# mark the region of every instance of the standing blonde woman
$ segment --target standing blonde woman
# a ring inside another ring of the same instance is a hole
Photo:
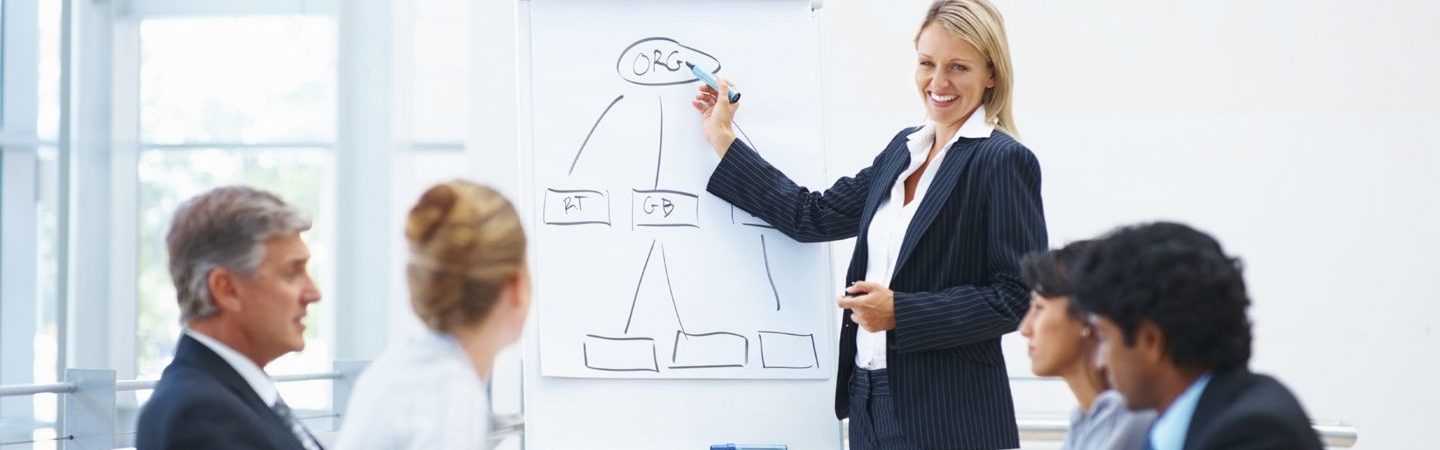
[[[338,443],[339,449],[487,449],[486,433],[489,422],[485,384],[497,353],[519,338],[529,308],[531,287],[525,259],[526,238],[512,204],[491,188],[464,181],[450,181],[428,189],[409,213],[405,233],[411,249],[408,272],[412,308],[427,330],[390,347],[370,365],[357,382]]]
[[[1039,163],[1033,154],[1014,138],[1016,127],[1011,111],[1012,71],[1000,12],[985,0],[940,0],[929,8],[916,35],[915,87],[929,120],[896,133],[870,166],[818,193],[799,187],[734,135],[731,124],[738,104],[715,100],[728,97],[729,82],[721,82],[721,92],[704,86],[693,101],[704,122],[705,135],[721,159],[710,180],[708,191],[759,217],[797,241],[814,242],[858,237],[847,274],[845,295],[836,300],[843,311],[835,405],[837,417],[848,418],[851,449],[973,449],[1018,447],[1020,441],[999,337],[1015,329],[1028,304],[1028,291],[1020,282],[1018,265],[1022,255],[1047,248]]]
[[[1019,331],[1028,341],[1028,353],[1036,376],[1062,377],[1079,404],[1071,416],[1071,423],[1061,450],[1140,450],[1145,448],[1146,434],[1155,417],[1154,410],[1131,411],[1126,408],[1124,399],[1119,392],[1111,388],[1105,369],[1097,363],[1099,336],[1088,322],[1085,314],[1077,302],[1072,301],[1073,285],[1069,269],[1094,245],[1092,241],[1077,241],[1057,250],[1029,255],[1022,260],[1021,272],[1023,281],[1033,291],[1030,309],[1021,323]]]

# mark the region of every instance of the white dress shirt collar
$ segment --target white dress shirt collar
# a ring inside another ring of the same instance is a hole
[[[992,136],[994,127],[988,124],[985,107],[981,105],[972,113],[946,145],[947,148],[960,138],[988,138]],[[921,128],[909,135],[907,139],[911,144],[912,151],[915,147],[914,143],[933,143],[937,125],[933,120],[927,120]],[[929,150],[927,145],[924,150]]]
[[[202,344],[218,355],[225,361],[247,382],[264,404],[274,407],[279,397],[277,389],[272,379],[255,363],[235,350],[215,339],[200,332],[186,328],[184,333]]]

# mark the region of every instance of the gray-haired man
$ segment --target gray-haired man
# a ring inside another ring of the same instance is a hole
[[[185,329],[177,345],[172,363],[166,369],[140,416],[136,439],[137,449],[228,449],[233,448],[320,449],[320,444],[291,413],[262,367],[286,353],[304,349],[302,320],[308,306],[322,297],[305,267],[311,254],[299,234],[311,228],[310,218],[271,193],[240,186],[220,187],[185,201],[177,210],[166,238],[170,268]]]

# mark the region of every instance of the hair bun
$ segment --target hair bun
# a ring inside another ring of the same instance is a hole
[[[422,322],[436,331],[448,331],[460,324],[472,323],[485,315],[506,283],[510,282],[523,267],[525,254],[525,237],[519,217],[511,203],[492,188],[462,180],[454,180],[431,187],[421,196],[407,218],[405,233],[410,245],[408,270],[412,306]]]
[[[436,233],[446,221],[458,198],[458,193],[450,186],[446,184],[439,184],[424,192],[408,216],[405,231],[406,238],[412,246],[419,247],[434,237]]]

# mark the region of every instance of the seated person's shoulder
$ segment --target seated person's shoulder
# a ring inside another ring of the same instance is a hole
[[[1155,411],[1150,409],[1134,411],[1128,409],[1120,393],[1113,390],[1104,391],[1096,400],[1092,410],[1093,418],[1097,426],[1110,430],[1109,444],[1108,448],[1143,448],[1148,431],[1156,416]]]
[[[394,408],[428,408],[434,403],[469,402],[477,395],[484,395],[484,382],[476,374],[468,362],[454,355],[441,352],[425,347],[409,347],[389,350],[378,358],[360,377],[356,386],[357,396],[362,396],[381,404],[374,406]],[[430,386],[435,388],[417,391],[413,390],[413,386]]]
[[[150,400],[147,404],[169,404],[166,400],[173,401],[180,401],[197,396],[210,395],[212,391],[220,391],[224,388],[214,377],[196,368],[181,366],[172,366],[167,369],[162,377],[156,384]]]
[[[1318,436],[1314,430],[1304,421],[1297,421],[1294,417],[1258,409],[1244,408],[1222,418],[1215,426],[1210,444],[1202,448],[1227,449],[1321,449]]]
[[[1318,437],[1312,427],[1308,416],[1294,395],[1278,381],[1266,375],[1252,374],[1246,380],[1225,411],[1217,416],[1213,434],[1219,441],[1236,440],[1236,446],[1243,442],[1247,448],[1320,448]]]
[[[265,426],[262,419],[233,391],[208,374],[193,368],[178,367],[167,371],[142,409],[136,433],[137,445],[142,448],[264,448],[272,445],[258,431]]]
[[[441,351],[431,346],[404,345],[385,350],[360,376],[351,397],[337,448],[466,448],[473,445],[447,445],[451,439],[465,439],[477,433],[483,437],[484,427],[476,429],[475,424],[486,421],[487,407],[483,382],[462,356]]]
[[[185,420],[198,412],[210,415],[232,412],[244,412],[247,408],[242,400],[212,376],[197,369],[184,367],[178,367],[168,371],[156,386],[150,399],[145,403],[141,415],[142,424],[148,420],[168,421]]]
[[[1261,374],[1250,374],[1245,381],[1232,406],[1237,413],[1267,413],[1303,418],[1305,413],[1298,400],[1288,388],[1272,377]]]

